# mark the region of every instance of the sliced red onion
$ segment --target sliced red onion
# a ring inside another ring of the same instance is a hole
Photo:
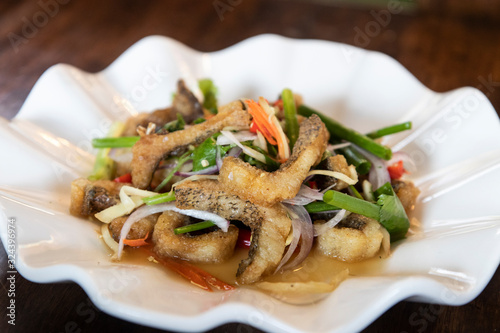
[[[240,142],[248,141],[252,141],[256,139],[257,135],[248,131],[241,131],[233,133],[234,137]],[[233,141],[228,138],[222,135],[217,138],[217,145],[228,145],[233,144]]]
[[[218,166],[216,165],[197,171],[181,172],[179,171],[175,173],[176,176],[189,177],[189,176],[198,175],[209,175],[217,173],[219,170]]]
[[[314,237],[318,236],[322,234],[328,230],[336,226],[345,216],[347,212],[345,209],[342,209],[331,219],[324,224],[316,226],[315,225],[314,232]]]
[[[301,206],[306,205],[314,201],[321,200],[323,200],[323,195],[319,190],[315,189],[313,189],[303,184],[302,184],[299,191],[295,197],[291,199],[284,200],[283,202],[288,204],[295,205],[299,205]]]
[[[365,150],[358,147],[356,147],[361,154],[371,162],[372,166],[369,173],[369,181],[373,186],[375,190],[386,183],[391,181],[390,177],[385,161],[379,158]]]
[[[218,145],[216,145],[216,166],[219,171],[222,166],[222,158],[220,152],[221,154],[220,146]]]
[[[398,152],[393,153],[391,160],[385,162],[386,166],[390,166],[397,162],[402,161],[403,161],[404,169],[409,171],[410,172],[414,172],[418,169],[417,168],[415,163],[409,154],[405,152],[398,151]]]
[[[239,157],[243,151],[241,148],[237,147],[233,147],[227,152],[226,156]]]
[[[303,262],[310,252],[313,244],[314,230],[312,222],[308,212],[303,206],[296,206],[285,204],[283,205],[292,219],[293,237],[288,249],[277,268],[276,272],[281,269],[285,270],[296,267],[298,265]],[[301,240],[299,252],[294,259],[288,262],[298,245],[299,239]]]
[[[215,223],[219,228],[225,232],[227,232],[229,225],[229,221],[215,214],[209,212],[189,209],[190,210],[183,210],[176,207],[174,201],[166,203],[148,206],[143,206],[139,208],[129,216],[123,225],[120,236],[117,258],[120,259],[124,246],[124,242],[133,224],[141,219],[150,215],[166,211],[174,211],[178,213],[203,220],[209,220]]]

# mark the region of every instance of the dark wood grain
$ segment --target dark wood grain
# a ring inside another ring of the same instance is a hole
[[[429,88],[438,91],[445,91],[464,86],[477,87],[487,95],[496,110],[500,110],[500,23],[497,5],[485,10],[486,0],[469,2],[472,10],[466,10],[450,1],[443,1],[441,6],[425,2],[424,10],[402,15],[381,16],[387,8],[372,9],[331,6],[304,1],[226,0],[221,2],[237,4],[221,16],[216,12],[213,1],[176,0],[172,1],[70,1],[66,0],[18,1],[0,1],[0,115],[11,119],[19,109],[34,83],[47,68],[57,63],[68,63],[88,71],[98,71],[103,69],[132,44],[143,37],[154,34],[170,36],[198,50],[211,51],[222,49],[248,37],[264,33],[274,33],[296,38],[314,38],[341,42],[383,52],[395,58]],[[15,329],[7,324],[5,313],[7,298],[6,257],[3,247],[0,251],[0,267],[2,285],[0,331],[25,332],[94,332],[107,331],[156,332],[156,330],[129,323],[109,316],[95,308],[81,288],[73,283],[49,284],[34,284],[17,275],[16,298],[18,313]],[[435,306],[420,303],[402,302],[394,306],[368,327],[364,332],[494,332],[500,329],[500,272],[497,271],[486,289],[472,302],[461,307]],[[235,323],[216,328],[212,332],[258,332],[255,328]],[[359,38],[359,31],[366,32],[367,27],[376,27],[377,22],[380,28],[368,38]],[[20,36],[22,42],[12,43],[14,36]],[[37,21],[40,27],[28,28]],[[57,3],[52,8],[42,5]],[[45,11],[47,20],[42,19]]]

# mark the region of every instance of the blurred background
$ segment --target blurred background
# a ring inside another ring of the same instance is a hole
[[[486,95],[498,112],[500,108],[500,1],[496,0],[213,0],[204,1],[188,0],[109,1],[89,0],[2,0],[0,6],[0,116],[10,119],[15,116],[36,81],[48,67],[58,63],[68,63],[87,71],[96,72],[102,70],[139,39],[151,35],[169,36],[197,50],[208,52],[222,49],[249,37],[265,33],[272,33],[294,38],[312,38],[339,42],[385,53],[396,59],[431,90],[446,91],[465,86],[477,87]],[[0,332],[63,332],[97,332],[104,331],[157,332],[152,329],[128,323],[109,316],[95,309],[93,319],[87,322],[75,310],[79,305],[91,303],[81,288],[74,284],[35,284],[17,276],[18,327],[7,326],[3,311],[0,321]],[[418,303],[400,302],[367,328],[365,332],[493,332],[500,329],[500,275],[498,270],[486,290],[470,304],[456,308]],[[227,324],[212,332],[259,332],[247,325]],[[5,286],[6,255],[2,247],[0,251],[1,284]],[[7,298],[1,295],[0,307],[4,312]]]

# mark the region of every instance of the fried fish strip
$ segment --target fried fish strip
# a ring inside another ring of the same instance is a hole
[[[153,134],[142,136],[132,149],[133,156],[131,164],[133,185],[139,188],[144,189],[148,187],[151,181],[154,172],[160,161],[174,151],[185,149],[189,145],[194,145],[202,143],[205,139],[220,131],[225,127],[229,126],[240,129],[247,129],[250,124],[250,117],[248,113],[242,109],[242,102],[236,101],[220,108],[218,114],[202,123],[190,127],[182,130],[162,135]]]
[[[242,160],[231,157],[224,158],[218,179],[226,192],[235,195],[259,205],[271,206],[286,199],[291,199],[296,196],[311,167],[319,162],[326,148],[329,137],[329,133],[320,118],[315,115],[301,122],[299,136],[292,153],[289,159],[275,172],[267,172],[252,166]]]
[[[282,205],[278,204],[271,207],[264,207],[254,204],[247,200],[241,199],[237,196],[226,193],[219,182],[212,180],[201,180],[197,181],[188,181],[175,186],[176,206],[182,209],[195,209],[207,211],[217,214],[229,220],[239,220],[252,229],[252,239],[248,257],[241,262],[236,274],[238,283],[243,284],[253,283],[274,272],[282,258],[286,244],[286,240],[291,227],[291,221]]]
[[[198,263],[218,263],[223,262],[228,259],[233,255],[236,242],[238,238],[238,228],[230,224],[228,231],[224,233],[221,229],[199,235],[195,235],[183,234],[175,235],[174,229],[185,225],[189,221],[189,217],[172,211],[166,211],[159,217],[153,233],[154,250],[158,255],[179,258]]]

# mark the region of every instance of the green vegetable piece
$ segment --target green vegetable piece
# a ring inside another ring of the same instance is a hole
[[[175,199],[175,194],[172,190],[171,192],[161,194],[149,197],[143,198],[143,202],[147,205],[153,205],[174,201]]]
[[[196,119],[193,121],[193,124],[199,124],[205,122],[206,120],[207,119],[201,117]]]
[[[345,157],[348,164],[350,164],[354,165],[358,174],[363,175],[367,174],[370,171],[371,167],[371,162],[369,161],[363,156],[353,147],[347,147],[339,149],[340,154],[341,154]]]
[[[212,80],[208,79],[202,79],[198,81],[198,85],[200,89],[204,96],[203,107],[208,110],[213,114],[217,114],[217,96],[218,90]]]
[[[353,143],[379,157],[386,160],[390,160],[392,156],[392,152],[390,148],[382,145],[376,142],[372,139],[352,129],[348,128],[336,121],[318,112],[303,105],[298,107],[298,114],[308,117],[314,114],[318,115],[323,122],[330,133],[331,137],[330,140],[340,140],[342,139]]]
[[[380,214],[380,207],[376,204],[360,199],[351,196],[337,191],[329,190],[324,194],[323,199],[324,202],[330,205],[336,206],[351,212],[366,216],[373,219],[379,220]]]
[[[386,183],[375,192],[377,199],[377,203],[375,204],[335,191],[327,191],[323,197],[324,202],[328,204],[337,206],[346,210],[372,218],[378,221],[386,228],[390,235],[392,243],[405,237],[410,225],[408,218],[402,205],[389,183]]]
[[[222,156],[230,149],[235,145],[231,145],[219,146],[216,144],[217,138],[221,133],[218,133],[208,138],[193,151],[193,171],[198,171],[203,170],[209,167],[216,165],[216,160],[217,152],[219,149],[219,154]]]
[[[404,122],[404,123],[393,125],[376,130],[371,132],[365,135],[373,139],[376,139],[384,136],[401,132],[412,128],[412,122]]]
[[[308,213],[315,213],[328,211],[335,210],[340,210],[340,208],[335,206],[330,205],[322,201],[314,201],[304,206]]]
[[[100,148],[96,156],[92,174],[87,178],[92,181],[103,179],[106,180],[112,179],[114,175],[116,170],[116,166],[114,161],[108,156],[111,147],[95,147]],[[122,133],[124,128],[124,124],[120,122],[114,122],[109,131],[108,136],[114,139]]]
[[[94,148],[128,148],[133,146],[140,138],[139,136],[131,136],[127,137],[115,137],[97,138],[92,140],[92,144]]]
[[[174,229],[174,234],[176,234],[176,235],[185,233],[192,232],[208,228],[215,226],[215,224],[211,221],[203,221],[201,222],[195,223],[180,227]]]
[[[284,113],[285,119],[285,132],[289,140],[290,149],[293,149],[294,145],[298,138],[299,134],[299,126],[297,118],[297,113],[294,96],[290,89],[284,89],[281,95],[283,102]]]
[[[185,121],[181,114],[177,113],[177,120],[176,120],[169,122],[162,127],[167,130],[169,132],[173,132],[177,131],[182,130],[185,128]]]
[[[188,151],[180,157],[179,158],[177,164],[169,173],[161,183],[155,188],[155,192],[159,191],[171,180],[174,175],[188,160],[192,159],[191,155],[191,151]]]

